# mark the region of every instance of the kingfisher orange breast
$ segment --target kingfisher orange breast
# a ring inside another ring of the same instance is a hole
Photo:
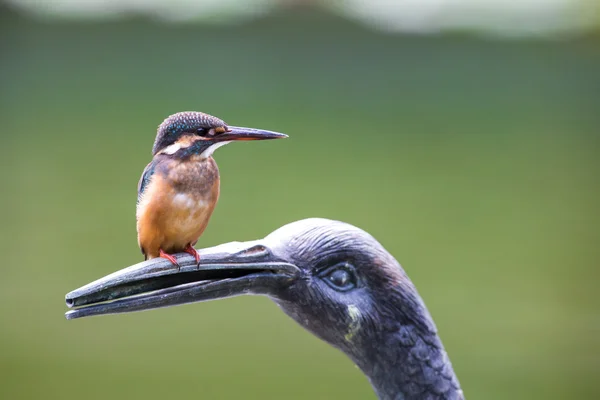
[[[211,216],[219,196],[219,177],[218,168],[212,157],[202,158],[192,156],[189,160],[183,161],[168,159],[158,160],[156,171],[152,176],[138,202],[136,215],[137,219],[138,242],[147,259],[158,257],[161,249],[168,253],[175,253],[183,251],[186,246],[195,244],[205,229]]]

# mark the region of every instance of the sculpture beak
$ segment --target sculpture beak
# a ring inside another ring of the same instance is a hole
[[[90,283],[67,294],[66,299],[67,306],[74,309],[65,314],[67,319],[75,319],[89,316],[139,311],[230,297],[244,294],[271,295],[289,286],[300,274],[300,268],[273,255],[270,249],[260,241],[234,242],[200,250],[200,261],[198,265],[193,257],[184,253],[177,256],[180,267],[175,266],[168,260],[157,258],[128,267]]]

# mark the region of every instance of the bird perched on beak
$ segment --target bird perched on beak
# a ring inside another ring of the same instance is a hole
[[[381,400],[464,400],[464,395],[433,320],[417,290],[397,260],[373,237],[365,231],[343,222],[317,218],[310,218],[285,225],[262,239],[245,242],[232,242],[201,250],[202,261],[197,265],[189,256],[180,257],[182,267],[175,267],[162,260],[152,260],[128,267],[66,294],[66,303],[72,310],[66,314],[67,319],[137,311],[219,299],[241,295],[264,295],[276,302],[283,311],[306,329],[345,353],[366,374]]]
[[[181,112],[170,116],[159,126],[153,149],[153,159],[145,168],[138,184],[138,195],[136,216],[137,222],[138,243],[146,260],[162,256],[177,266],[177,261],[171,254],[184,251],[194,256],[199,262],[199,254],[193,247],[205,229],[212,214],[219,197],[220,184],[219,171],[212,154],[218,148],[233,141],[274,139],[288,137],[280,133],[257,129],[229,126],[220,119],[201,112]]]

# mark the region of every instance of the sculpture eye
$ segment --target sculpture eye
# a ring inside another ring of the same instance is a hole
[[[347,291],[357,287],[357,280],[354,268],[351,264],[345,263],[340,263],[321,272],[319,275],[329,286],[338,291]]]

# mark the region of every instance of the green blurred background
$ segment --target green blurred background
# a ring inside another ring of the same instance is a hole
[[[265,297],[244,297],[135,314],[65,321],[64,293],[113,271],[140,261],[135,229],[136,184],[150,154],[157,125],[169,114],[186,110],[206,111],[231,123],[281,131],[291,135],[286,141],[234,144],[216,152],[222,176],[221,200],[198,247],[262,237],[283,224],[309,216],[343,220],[369,231],[404,265],[431,311],[468,399],[598,399],[600,320],[598,294],[600,168],[600,38],[594,34],[558,39],[501,40],[464,34],[422,36],[385,35],[327,13],[308,11],[279,12],[237,25],[167,24],[136,18],[99,22],[34,19],[3,7],[0,18],[0,166],[0,238],[3,268],[0,283],[0,399],[139,399],[198,398],[375,399],[368,382],[345,356],[301,329]]]

